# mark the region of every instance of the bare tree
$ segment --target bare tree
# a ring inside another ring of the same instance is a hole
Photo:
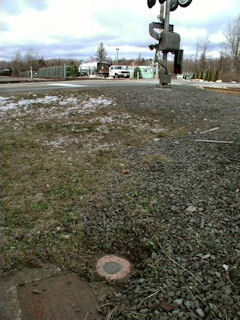
[[[232,20],[227,26],[224,31],[225,41],[223,44],[223,51],[225,55],[231,58],[232,62],[232,70],[230,71],[236,72],[240,71],[240,14],[236,19]]]
[[[20,51],[17,51],[15,55],[15,56],[11,62],[11,66],[13,70],[13,75],[18,77],[19,73],[23,67],[24,64],[23,59],[23,58]]]
[[[198,38],[195,43],[195,72],[198,72],[199,70],[199,53],[201,46],[201,40],[202,39]]]
[[[207,56],[206,56],[209,45],[209,40],[207,36],[205,39],[200,40],[200,44],[201,52],[202,52],[200,58],[200,68],[203,72],[206,68]]]
[[[138,58],[136,60],[135,65],[140,66],[140,65],[144,65],[145,61],[145,60],[146,59],[142,58],[142,54],[140,53],[139,52]]]
[[[24,56],[25,68],[29,71],[32,66],[33,70],[37,70],[39,66],[39,56],[37,52],[33,49],[29,49],[25,54]]]
[[[101,42],[98,47],[96,54],[96,57],[97,61],[101,62],[105,62],[107,58],[107,53],[105,49],[104,44]]]

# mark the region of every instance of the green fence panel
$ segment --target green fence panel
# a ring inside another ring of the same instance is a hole
[[[59,66],[45,67],[41,68],[37,71],[38,77],[47,78],[62,78],[69,77],[73,76],[74,70],[72,66],[67,66],[61,65],[63,66]],[[31,76],[31,72],[29,71],[22,71],[21,73],[20,71],[20,76],[26,77],[30,77]],[[66,73],[65,75],[65,71],[66,69]]]

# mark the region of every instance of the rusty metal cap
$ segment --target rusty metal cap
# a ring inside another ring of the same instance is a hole
[[[106,255],[101,258],[97,261],[96,268],[97,272],[100,276],[105,278],[108,280],[122,280],[127,277],[130,273],[131,269],[131,264],[127,260],[114,255]]]

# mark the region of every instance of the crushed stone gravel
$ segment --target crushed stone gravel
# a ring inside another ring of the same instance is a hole
[[[94,250],[101,245],[104,252],[114,252],[127,257],[135,265],[128,284],[114,284],[114,293],[106,298],[105,305],[101,310],[104,315],[113,314],[114,319],[196,319],[228,319],[237,320],[240,316],[240,265],[238,253],[240,248],[240,108],[240,100],[238,96],[209,92],[190,87],[177,87],[170,89],[144,88],[133,88],[105,89],[105,94],[115,99],[117,107],[122,111],[134,114],[154,115],[163,121],[163,128],[178,128],[174,134],[166,135],[137,147],[121,151],[118,156],[128,164],[129,175],[113,176],[109,184],[111,188],[102,191],[96,198],[92,197],[89,201],[88,211],[84,216],[86,242]],[[195,141],[195,139],[231,140],[234,144],[224,145],[211,143],[206,144]],[[156,160],[146,164],[142,162],[142,156],[157,155],[165,155],[165,161]],[[121,190],[119,186],[125,179],[127,188]],[[223,264],[229,266],[229,270],[222,268]],[[218,126],[219,130],[207,131]]]
[[[97,255],[114,254],[127,258],[134,267],[127,282],[117,283],[109,283],[113,290],[99,304],[99,311],[105,319],[176,320],[223,320],[227,319],[236,320],[240,319],[240,134],[240,97],[235,95],[204,91],[190,86],[174,86],[170,89],[133,86],[104,88],[98,91],[108,100],[92,100],[86,110],[99,103],[111,104],[114,100],[115,109],[131,117],[139,116],[154,118],[160,122],[164,131],[155,130],[150,133],[155,134],[154,138],[141,144],[127,148],[118,146],[117,156],[127,167],[109,178],[108,186],[103,188],[98,194],[89,194],[86,207],[81,207],[81,220],[84,230],[83,244],[88,248],[88,264],[80,277],[92,280],[92,263]],[[203,143],[198,139],[205,139],[219,141],[231,141],[233,144]],[[99,119],[106,125],[113,120],[110,116]],[[3,107],[3,111],[7,113],[7,101],[0,97]],[[81,88],[82,91],[87,90],[90,95],[92,90]],[[57,142],[62,145],[62,139]]]

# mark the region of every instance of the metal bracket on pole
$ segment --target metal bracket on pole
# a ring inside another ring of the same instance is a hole
[[[156,32],[154,29],[164,30],[164,23],[153,22],[149,24],[149,34],[155,39],[159,41],[161,38],[161,34],[160,32]],[[167,31],[172,32],[174,31],[174,26],[171,24],[170,23]]]
[[[152,37],[157,40],[160,40],[161,38],[161,34],[157,32],[154,30],[155,25],[154,21],[153,23],[150,23],[149,26],[149,33],[151,36]]]
[[[165,73],[167,73],[167,69],[165,65],[159,60],[158,55],[159,51],[160,50],[156,49],[155,57],[154,61],[156,62],[164,68],[165,68]]]

